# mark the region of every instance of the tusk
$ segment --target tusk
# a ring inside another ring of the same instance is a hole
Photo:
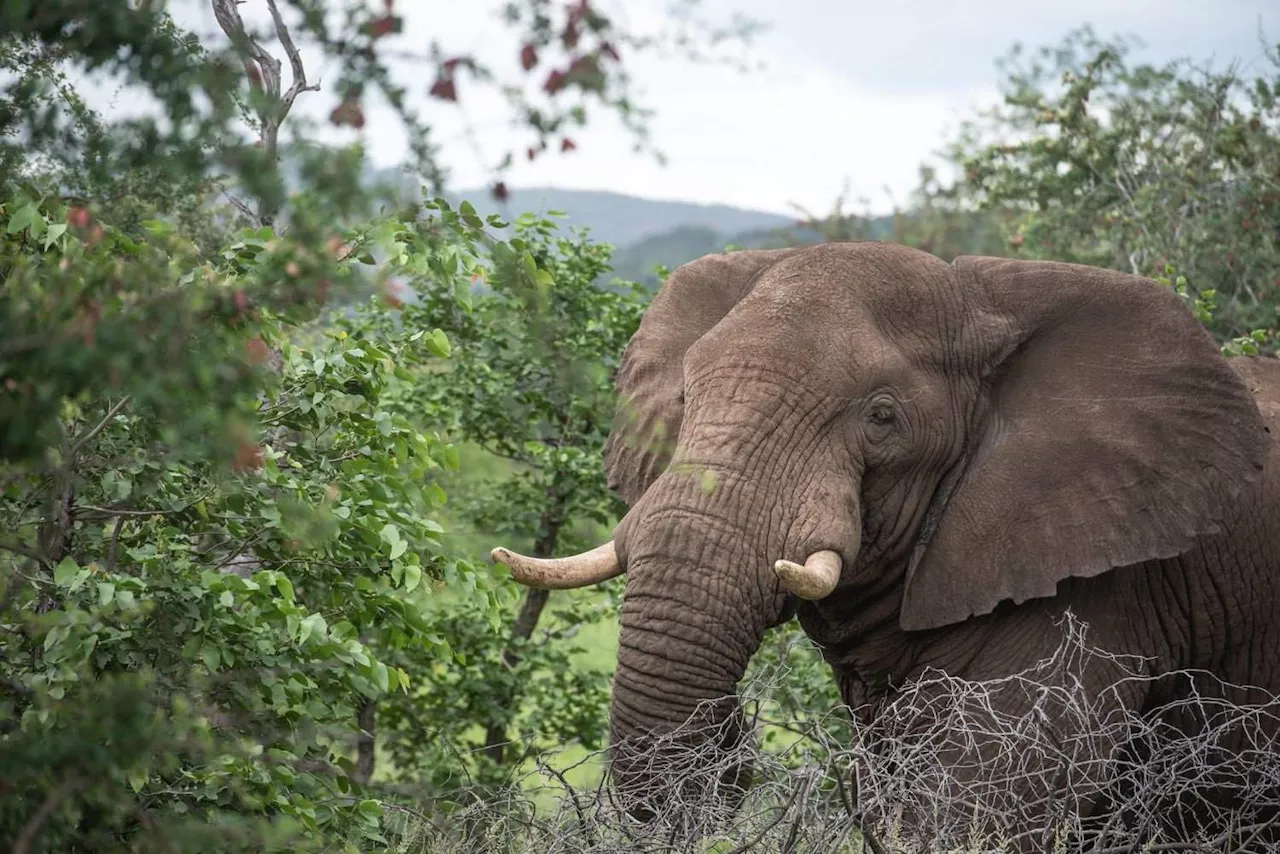
[[[774,565],[774,570],[782,586],[786,592],[811,601],[822,599],[834,590],[839,579],[842,567],[842,559],[836,551],[823,550],[811,554],[803,565],[784,560],[777,561]]]
[[[520,584],[542,590],[573,589],[588,586],[617,576],[622,573],[613,540],[587,552],[569,557],[545,559],[525,556],[501,547],[491,550],[491,559],[496,563],[503,563],[509,567],[513,578]]]

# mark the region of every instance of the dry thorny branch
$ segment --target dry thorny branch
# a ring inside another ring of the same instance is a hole
[[[783,748],[761,749],[758,736],[729,752],[716,747],[664,749],[665,765],[651,769],[668,800],[657,820],[644,826],[625,816],[609,779],[588,791],[574,788],[551,758],[499,798],[440,798],[424,812],[406,811],[399,816],[404,851],[568,854],[572,852],[895,852],[1052,851],[1103,854],[1146,851],[1280,851],[1280,698],[1251,693],[1248,702],[1227,702],[1232,688],[1194,671],[1175,675],[1201,688],[1186,698],[1140,714],[1109,711],[1094,691],[1088,697],[1077,675],[1093,661],[1123,672],[1111,690],[1125,691],[1144,681],[1139,660],[1111,656],[1086,644],[1086,628],[1068,615],[1057,654],[1028,671],[1005,679],[976,683],[929,672],[863,723],[843,709],[822,720],[782,722],[792,737]],[[724,805],[736,799],[722,781],[741,762],[752,766],[755,780],[730,820]],[[768,696],[785,674],[776,669],[743,689],[750,708],[767,709]],[[1012,697],[1036,698],[1029,711],[1010,715],[1003,708],[1028,708],[1026,703],[1007,703]],[[756,731],[780,724],[761,712],[754,721]],[[1229,808],[1209,795],[1210,788],[1239,802]],[[666,745],[686,744],[687,733],[675,733]],[[603,765],[603,754],[582,761]]]
[[[216,20],[242,58],[246,71],[254,88],[265,93],[266,99],[259,111],[259,138],[268,161],[274,163],[277,157],[279,131],[297,96],[303,91],[319,91],[319,84],[308,84],[301,55],[286,25],[276,0],[267,0],[276,36],[290,61],[292,80],[290,88],[282,94],[282,63],[248,34],[237,7],[242,0],[211,0]],[[265,211],[261,217],[255,216],[239,200],[232,197],[232,202],[246,214],[269,225],[273,217]]]

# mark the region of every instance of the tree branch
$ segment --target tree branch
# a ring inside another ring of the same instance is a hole
[[[122,515],[116,518],[106,556],[106,569],[108,573],[113,572],[115,568],[120,535],[126,518]]]
[[[13,845],[13,854],[26,854],[38,835],[41,828],[64,799],[82,785],[82,779],[76,775],[67,778],[49,793],[38,809],[24,825]]]
[[[21,543],[5,540],[0,540],[0,550],[6,551],[26,557],[42,565],[46,563],[47,559],[44,554]]]
[[[358,712],[357,721],[360,731],[357,737],[357,759],[353,778],[362,785],[367,783],[372,779],[376,762],[375,742],[376,701],[366,697]]]
[[[307,85],[305,70],[298,50],[280,13],[276,0],[267,0],[277,36],[290,62],[293,81],[291,87],[281,98],[282,113],[279,117],[281,121],[290,109],[297,95],[304,91],[319,91],[319,83]]]
[[[86,433],[73,441],[70,453],[70,461],[72,462],[81,450],[108,426],[115,417],[131,400],[131,395],[126,395],[109,409],[101,421]]]
[[[276,35],[289,60],[293,79],[290,88],[281,95],[281,62],[249,36],[237,7],[242,0],[211,0],[216,20],[241,57],[254,88],[260,88],[271,100],[271,104],[264,104],[258,109],[259,127],[259,138],[269,163],[276,164],[278,160],[278,141],[279,131],[297,96],[303,91],[319,91],[319,84],[308,84],[300,53],[286,25],[275,0],[267,0]],[[269,226],[275,218],[275,210],[264,209],[253,218]],[[244,212],[245,208],[227,193],[234,204]]]

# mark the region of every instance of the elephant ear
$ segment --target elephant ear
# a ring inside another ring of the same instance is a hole
[[[619,398],[612,431],[605,445],[605,460],[609,486],[629,505],[634,504],[667,466],[675,446],[683,414],[683,358],[689,347],[721,320],[751,290],[761,273],[799,249],[747,250],[708,255],[674,269],[653,300],[625,352],[615,380]]]
[[[954,262],[969,312],[959,342],[981,384],[965,456],[940,489],[929,515],[935,527],[921,537],[908,570],[900,616],[902,629],[936,628],[990,612],[1001,602],[1052,596],[1062,579],[1098,575],[1116,567],[1175,556],[1188,550],[1198,536],[1217,532],[1231,501],[1245,484],[1259,479],[1270,439],[1250,390],[1223,357],[1213,339],[1171,288],[1142,277],[1072,264],[963,257]]]

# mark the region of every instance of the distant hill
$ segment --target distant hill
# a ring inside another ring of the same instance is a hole
[[[482,214],[498,213],[511,217],[525,212],[544,213],[551,210],[563,211],[568,215],[561,220],[566,226],[589,226],[593,239],[622,247],[683,227],[707,229],[725,234],[784,228],[794,224],[794,218],[774,213],[749,210],[726,205],[646,199],[612,192],[573,190],[544,187],[513,189],[505,203],[501,204],[492,199],[487,190],[465,190],[453,195],[470,200]]]
[[[614,192],[575,190],[551,187],[513,188],[504,204],[496,202],[487,188],[465,190],[445,194],[455,204],[462,199],[470,201],[481,215],[496,213],[508,219],[525,212],[544,213],[555,209],[566,214],[560,221],[566,227],[589,227],[594,240],[614,245],[613,276],[653,286],[658,283],[653,269],[660,264],[673,268],[709,253],[718,252],[730,245],[745,248],[771,248],[819,242],[823,237],[815,231],[800,228],[795,217],[727,205],[641,198]],[[396,169],[369,169],[363,174],[364,183],[386,182],[402,187],[410,197],[417,197],[418,182]],[[872,222],[872,237],[885,237],[891,233],[892,217],[885,217]]]
[[[710,228],[685,226],[646,238],[618,249],[613,256],[614,274],[619,278],[652,286],[657,285],[657,278],[653,271],[658,264],[673,268],[707,254],[722,251],[728,246],[747,249],[764,249],[818,243],[824,239],[818,231],[793,225],[789,227],[747,231],[734,234],[727,234]],[[891,215],[872,220],[870,226],[872,239],[884,239],[891,235],[893,223]]]
[[[817,234],[800,234],[798,229],[775,228],[730,234],[703,226],[681,226],[618,248],[613,257],[614,274],[623,279],[653,285],[658,281],[652,270],[659,264],[672,268],[710,253],[723,251],[729,245],[745,248],[774,248],[817,241]]]

